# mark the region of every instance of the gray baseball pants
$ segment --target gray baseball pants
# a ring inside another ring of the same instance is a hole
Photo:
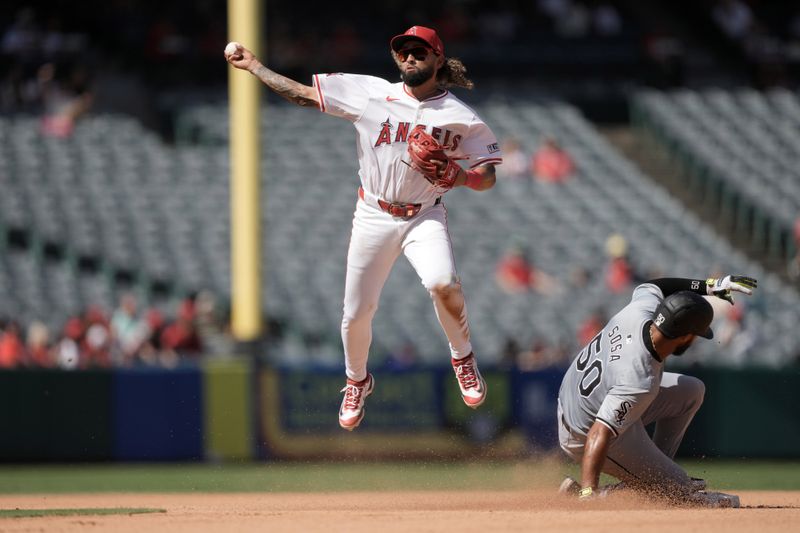
[[[699,379],[675,373],[664,372],[659,393],[640,419],[612,442],[602,471],[628,483],[632,486],[677,495],[691,490],[690,478],[684,470],[674,462],[673,458],[692,419],[702,403],[706,387]],[[558,416],[560,445],[567,455],[580,464],[583,454],[586,436],[565,427],[559,406]],[[655,428],[652,439],[644,428],[655,421]]]

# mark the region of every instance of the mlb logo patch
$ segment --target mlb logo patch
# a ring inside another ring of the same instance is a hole
[[[492,143],[494,144],[487,145],[487,149],[490,154],[493,153],[498,152],[500,149],[498,143]]]

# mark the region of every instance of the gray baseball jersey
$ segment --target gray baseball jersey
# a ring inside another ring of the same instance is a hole
[[[620,435],[642,416],[658,394],[663,372],[663,363],[655,358],[646,348],[643,338],[644,325],[652,319],[654,311],[663,297],[661,289],[652,284],[642,284],[634,290],[631,302],[612,318],[601,332],[577,355],[564,376],[559,393],[559,400],[565,424],[573,431],[585,436],[596,420],[609,427],[616,437]]]

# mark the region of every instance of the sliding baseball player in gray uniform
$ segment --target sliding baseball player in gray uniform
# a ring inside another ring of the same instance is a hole
[[[607,494],[609,490],[598,490],[600,471],[620,479],[625,487],[676,501],[714,507],[739,507],[739,497],[715,492],[706,492],[704,481],[691,478],[673,459],[688,426],[702,403],[705,390],[703,383],[694,377],[663,371],[668,355],[682,355],[699,335],[709,339],[714,336],[709,326],[713,318],[713,308],[702,295],[716,296],[732,303],[732,291],[750,294],[757,285],[756,279],[740,276],[727,276],[718,279],[698,280],[667,278],[650,281],[637,287],[629,304],[616,314],[576,357],[565,374],[560,388],[558,404],[559,439],[561,448],[582,466],[581,483],[568,477],[562,484],[561,493],[579,493],[582,500]],[[644,427],[654,422],[655,430],[651,439]]]

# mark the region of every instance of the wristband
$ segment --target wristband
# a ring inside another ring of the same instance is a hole
[[[718,279],[716,278],[707,278],[705,284],[706,282],[706,291],[707,295],[712,295],[713,293],[713,288],[716,283],[717,283]]]
[[[580,490],[579,495],[579,499],[588,499],[592,497],[593,495],[593,488],[591,487],[585,487]]]
[[[474,170],[466,170],[466,179],[464,185],[474,190],[479,190],[483,180],[483,176],[478,172]]]

